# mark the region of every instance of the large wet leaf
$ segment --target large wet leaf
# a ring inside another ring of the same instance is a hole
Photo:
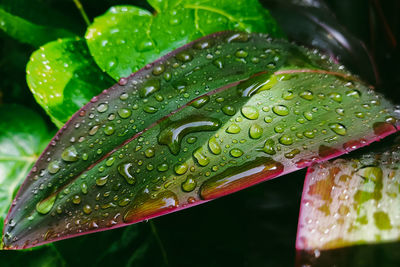
[[[82,234],[119,227],[205,202],[309,165],[345,153],[395,132],[397,121],[391,104],[348,73],[343,66],[335,64],[327,57],[281,40],[272,40],[267,35],[232,32],[224,32],[211,35],[180,48],[144,68],[93,99],[73,116],[71,120],[58,132],[33,168],[16,198],[7,220],[4,241],[9,249],[28,247]]]
[[[229,0],[215,1],[187,1],[163,0],[161,1],[149,1],[158,12],[155,16],[146,10],[132,6],[116,6],[111,8],[103,15],[95,19],[93,24],[88,27],[86,38],[90,52],[101,69],[118,81],[122,77],[126,77],[146,64],[185,44],[202,36],[224,30],[240,30],[250,32],[259,32],[268,33],[275,37],[283,37],[274,20],[269,14],[267,10],[263,9],[257,0],[246,1],[242,0],[236,1]]]
[[[4,105],[0,107],[0,112],[2,115],[0,122],[0,224],[0,232],[3,228],[3,223],[17,189],[24,179],[43,150],[51,139],[52,134],[50,134],[42,118],[31,110],[18,105]]]
[[[27,66],[27,82],[36,100],[50,116],[55,124],[60,127],[80,108],[86,103],[95,95],[112,85],[112,79],[100,71],[90,56],[84,41],[77,39],[59,39],[59,40],[48,43],[33,53]]]
[[[400,203],[399,191],[400,177],[398,172],[399,166],[399,144],[380,152],[368,153],[347,159],[338,159],[334,161],[319,164],[310,168],[307,175],[303,191],[296,247],[298,251],[298,266],[312,263],[317,266],[398,266],[400,259],[397,252],[400,246],[400,211],[399,207]]]

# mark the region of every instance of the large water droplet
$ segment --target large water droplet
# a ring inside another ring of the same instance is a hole
[[[139,95],[143,98],[143,97],[147,97],[154,93],[160,89],[160,82],[158,79],[154,79],[152,80],[148,80],[139,91]]]
[[[97,111],[101,113],[102,113],[108,110],[108,105],[104,103],[102,103],[97,106]]]
[[[180,147],[183,137],[190,133],[204,131],[211,131],[216,130],[220,127],[221,123],[217,119],[211,118],[192,116],[181,120],[175,121],[169,124],[165,129],[161,131],[158,137],[158,142],[168,146],[172,154],[176,155],[180,152]]]
[[[210,150],[212,153],[217,155],[221,153],[221,149],[220,145],[219,145],[217,140],[214,136],[210,138],[208,142],[208,146]]]
[[[258,118],[259,114],[258,110],[254,107],[250,106],[244,106],[241,110],[242,113],[244,117],[248,118],[246,119],[254,120]]]
[[[328,125],[330,129],[334,132],[339,135],[343,135],[342,136],[347,134],[347,130],[345,126],[343,124],[337,123],[331,123]]]
[[[186,192],[190,192],[194,190],[197,184],[197,183],[194,179],[192,175],[188,175],[186,179],[181,185],[183,191]]]
[[[57,173],[60,169],[61,165],[60,167],[60,162],[56,160],[50,162],[47,168],[49,172],[49,173],[53,174]]]
[[[136,182],[136,178],[133,175],[133,164],[131,163],[124,163],[119,165],[118,166],[118,171],[125,179],[128,184],[132,185]]]
[[[37,212],[41,213],[42,214],[46,214],[51,210],[54,205],[55,201],[57,197],[57,194],[53,194],[48,197],[42,200],[36,204],[36,208]]]
[[[260,125],[256,124],[254,124],[250,127],[249,132],[249,134],[251,138],[255,139],[259,139],[262,135],[263,133],[263,129]]]
[[[206,155],[204,155],[202,147],[200,147],[193,152],[193,156],[197,162],[200,166],[207,166],[209,164],[210,160]]]
[[[221,173],[209,179],[202,184],[200,188],[200,195],[203,200],[208,200],[223,196],[240,190],[265,180],[276,177],[282,173],[284,169],[283,165],[269,158],[263,158],[258,158],[252,161],[236,167],[232,167],[227,169]]]
[[[203,95],[205,96],[202,96],[193,101],[190,105],[193,107],[197,108],[198,109],[202,107],[209,102],[210,98],[208,95]]]
[[[69,146],[71,147],[68,147],[62,152],[61,157],[64,161],[69,162],[74,162],[78,160],[78,153],[75,147],[73,146]]]
[[[282,105],[277,105],[272,108],[272,109],[274,113],[280,116],[285,116],[289,114],[289,110],[286,106]]]

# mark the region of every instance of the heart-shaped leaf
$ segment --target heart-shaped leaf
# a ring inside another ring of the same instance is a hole
[[[387,266],[379,260],[381,252],[388,256],[386,260],[393,261],[392,253],[395,247],[398,252],[400,235],[400,200],[399,193],[400,177],[398,173],[399,163],[399,144],[381,152],[369,153],[347,159],[338,159],[334,161],[319,164],[309,168],[303,191],[296,246],[298,253],[298,266],[303,266],[311,263],[315,266],[356,266],[360,263],[364,262],[363,266]],[[400,262],[397,255],[397,264],[388,266],[397,266]],[[376,256],[371,258],[368,254]]]
[[[352,150],[397,131],[395,114],[392,106],[384,99],[326,57],[282,40],[273,40],[266,35],[235,32],[223,32],[208,36],[178,49],[144,68],[98,96],[76,113],[68,123],[57,133],[32,170],[18,194],[5,226],[4,241],[8,249],[28,247],[82,234],[119,227],[188,207],[231,193],[255,184]]]
[[[45,110],[50,116],[55,124],[60,128],[70,117],[74,113],[93,97],[113,84],[112,79],[101,72],[90,56],[84,40],[70,39],[59,39],[59,40],[48,43],[33,53],[27,66],[27,82],[36,100]]]
[[[270,15],[267,10],[263,9],[258,0],[236,0],[233,5],[232,0],[225,0],[215,1],[211,0],[201,1],[186,0],[182,1],[168,0],[148,1],[159,12],[154,16],[146,10],[132,6],[118,6],[112,7],[103,15],[95,19],[93,24],[88,27],[86,38],[90,52],[101,69],[118,81],[122,77],[126,77],[146,64],[187,43],[200,37],[216,32],[226,30],[240,30],[250,32],[259,32],[268,33],[274,37],[283,37],[275,21]]]

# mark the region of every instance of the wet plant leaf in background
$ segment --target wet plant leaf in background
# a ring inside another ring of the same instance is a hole
[[[101,71],[95,64],[88,51],[84,40],[74,39],[59,39],[59,40],[48,43],[33,53],[27,66],[27,82],[36,100],[50,116],[54,123],[60,128],[74,113],[91,99],[95,95],[112,85],[112,79]]]
[[[118,6],[112,7],[103,15],[95,18],[94,23],[87,28],[86,38],[90,52],[101,69],[106,72],[117,81],[122,77],[126,77],[152,61],[185,44],[202,36],[224,30],[240,30],[250,32],[257,32],[268,33],[273,37],[279,37],[283,36],[274,20],[264,8],[256,0],[246,1],[240,0],[232,4],[231,0],[215,1],[181,1],[163,0],[161,1],[149,1],[158,12],[154,16],[146,10],[132,6]]]
[[[263,181],[348,152],[397,131],[393,106],[359,81],[344,69],[316,51],[307,50],[282,40],[275,41],[265,35],[234,32],[225,32],[211,35],[176,50],[104,92],[75,114],[54,138],[33,169],[16,198],[16,204],[9,214],[4,240],[8,249],[19,249],[87,233],[119,227],[194,205],[231,193]]]
[[[44,120],[38,115],[31,110],[22,106],[16,105],[1,105],[0,112],[2,115],[0,122],[0,229],[2,233],[3,223],[9,208],[18,188],[50,140],[53,134],[49,132]]]
[[[395,145],[376,152],[366,152],[360,156],[356,155],[347,159],[339,159],[329,162],[319,164],[309,168],[303,191],[296,247],[298,251],[298,267],[307,264],[314,264],[311,266],[397,266],[400,259],[397,252],[400,247],[400,212],[399,207],[400,203],[399,192],[400,179],[398,171],[399,165],[399,145]]]

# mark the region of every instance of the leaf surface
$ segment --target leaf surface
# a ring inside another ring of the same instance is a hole
[[[46,125],[42,118],[31,110],[18,105],[1,105],[0,110],[2,117],[0,121],[0,224],[0,230],[3,230],[3,223],[17,189],[24,179],[43,150],[51,139],[52,135],[48,130]]]
[[[272,17],[256,0],[247,1],[241,0],[232,4],[232,0],[214,1],[178,1],[164,0],[162,1],[149,1],[158,12],[155,16],[146,10],[132,6],[118,6],[112,7],[103,15],[95,19],[93,24],[87,28],[86,38],[90,52],[101,69],[106,72],[117,81],[122,77],[126,77],[148,63],[185,44],[202,36],[224,30],[240,30],[250,32],[259,32],[268,33],[275,37],[283,37]]]
[[[50,116],[54,123],[60,128],[72,115],[95,95],[112,85],[112,79],[100,71],[90,56],[84,41],[75,39],[59,39],[59,40],[48,43],[33,53],[27,66],[27,82],[36,100]]]
[[[373,152],[365,153],[359,156],[322,163],[309,168],[303,191],[296,246],[298,253],[298,265],[314,262],[318,266],[327,266],[327,264],[341,266],[346,262],[354,266],[375,266],[390,262],[396,257],[388,256],[399,249],[400,231],[400,203],[399,192],[400,178],[398,173],[399,163],[399,144]],[[383,263],[377,259],[384,257]],[[395,262],[400,263],[398,256]],[[387,257],[381,255],[383,252]]]
[[[348,152],[397,131],[397,121],[391,104],[348,73],[342,66],[335,64],[326,57],[282,40],[273,40],[265,35],[234,32],[223,32],[208,36],[184,46],[147,66],[95,98],[75,114],[53,139],[32,170],[16,198],[16,204],[10,212],[5,228],[4,241],[9,249],[28,247],[82,234],[119,227],[205,202],[309,165]]]

